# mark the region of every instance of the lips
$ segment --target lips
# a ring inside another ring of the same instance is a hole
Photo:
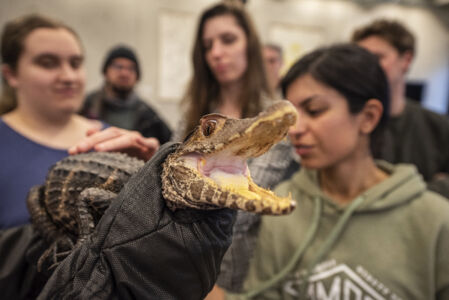
[[[222,73],[226,71],[227,70],[227,66],[223,64],[219,64],[214,67],[215,72],[220,73]]]
[[[76,88],[61,88],[63,89],[58,89],[57,88],[56,93],[67,97],[71,97],[76,96],[80,94],[80,89]]]
[[[301,156],[305,156],[309,154],[313,151],[313,146],[307,145],[295,145],[295,149],[297,154]]]

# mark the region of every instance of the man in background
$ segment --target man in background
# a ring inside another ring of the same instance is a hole
[[[141,73],[139,63],[136,55],[133,50],[128,47],[123,45],[119,45],[110,50],[105,59],[102,70],[104,77],[104,86],[100,89],[93,92],[88,95],[82,108],[80,114],[89,118],[101,120],[113,126],[130,130],[134,130],[139,132],[146,137],[155,137],[162,144],[170,140],[171,135],[171,131],[167,125],[149,105],[136,94],[135,88],[140,78]]]
[[[282,93],[280,87],[281,71],[283,64],[283,52],[281,47],[275,44],[268,43],[263,46],[263,54],[266,72],[268,81],[270,88],[275,94],[278,98],[282,98]]]
[[[376,158],[381,158],[393,163],[410,163],[415,165],[428,184],[430,189],[439,193],[449,199],[449,121],[447,117],[430,111],[420,106],[418,102],[406,98],[406,76],[415,55],[415,39],[412,33],[403,25],[397,21],[381,19],[373,22],[356,30],[353,34],[352,41],[378,56],[380,63],[386,74],[390,87],[390,104],[389,110],[390,120],[379,144],[379,153],[375,154]]]

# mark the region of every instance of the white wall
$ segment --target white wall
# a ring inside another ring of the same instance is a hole
[[[88,80],[87,91],[101,85],[102,79],[100,70],[105,52],[112,46],[118,43],[126,43],[137,49],[143,71],[142,79],[139,85],[139,90],[160,113],[171,126],[175,127],[179,118],[177,99],[163,99],[159,97],[161,58],[160,47],[161,41],[159,15],[163,12],[182,12],[196,20],[185,25],[195,27],[197,17],[201,10],[216,2],[211,0],[95,0],[91,1],[85,0],[0,0],[0,27],[12,17],[31,12],[39,12],[62,20],[77,30],[83,40],[87,58],[86,63]],[[416,59],[410,71],[409,78],[415,81],[426,81],[428,86],[425,94],[424,105],[439,112],[446,112],[449,81],[449,31],[428,10],[418,7],[408,7],[393,5],[380,5],[367,9],[348,1],[316,0],[248,0],[248,9],[252,15],[263,40],[267,41],[274,38],[269,34],[273,24],[282,24],[320,31],[323,44],[347,40],[355,27],[368,22],[376,17],[383,16],[393,17],[405,22],[417,36],[418,50]],[[178,55],[185,56],[185,64],[179,67],[180,72],[185,73],[189,66],[191,43],[183,48]],[[179,30],[186,33],[186,27]]]

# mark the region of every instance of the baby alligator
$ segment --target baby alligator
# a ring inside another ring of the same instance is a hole
[[[296,122],[296,109],[287,101],[278,101],[254,118],[240,119],[232,119],[219,114],[206,115],[200,120],[200,124],[185,142],[179,145],[176,151],[169,155],[163,165],[162,180],[162,193],[168,207],[173,210],[189,207],[206,210],[226,207],[264,214],[285,214],[291,212],[295,206],[295,202],[289,197],[278,197],[270,191],[258,187],[251,179],[246,161],[250,157],[255,157],[264,153],[273,145],[285,137],[289,127]],[[144,162],[120,153],[91,152],[67,157],[53,165],[48,172],[45,184],[31,188],[29,193],[27,203],[33,225],[39,234],[51,245],[38,261],[38,269],[55,267],[77,245],[85,241],[93,231],[100,218],[132,175],[142,167]]]

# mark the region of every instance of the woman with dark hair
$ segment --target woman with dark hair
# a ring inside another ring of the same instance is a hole
[[[100,131],[106,125],[96,121],[92,121],[80,116],[76,113],[82,105],[85,85],[84,54],[80,39],[74,30],[61,22],[40,15],[30,14],[7,22],[1,35],[1,53],[2,73],[4,81],[3,94],[0,100],[0,135],[1,139],[0,156],[0,230],[30,222],[25,202],[26,196],[31,187],[43,183],[49,167],[59,160],[68,155],[68,149],[73,154],[87,151],[93,148],[98,151],[127,151],[147,160],[160,145],[154,138],[144,138],[138,133],[111,127]]]
[[[186,122],[179,130],[176,139],[182,139],[198,124],[198,120],[205,114],[216,112],[239,118],[256,116],[271,99],[271,95],[265,74],[260,41],[252,21],[241,1],[224,1],[210,7],[201,14],[194,42],[192,57],[193,74],[183,100],[186,110],[185,116]]]
[[[280,195],[291,194],[298,203],[297,209],[287,217],[262,217],[258,238],[241,294],[228,295],[227,299],[241,298],[274,299],[322,299],[326,298],[345,299],[449,299],[449,205],[446,199],[429,191],[414,167],[410,165],[394,165],[373,159],[374,139],[384,126],[388,116],[389,96],[387,80],[375,56],[355,45],[338,45],[316,50],[302,58],[293,65],[282,81],[282,87],[287,99],[296,106],[299,116],[297,123],[289,132],[290,139],[301,159],[302,169],[276,188],[275,192]]]

